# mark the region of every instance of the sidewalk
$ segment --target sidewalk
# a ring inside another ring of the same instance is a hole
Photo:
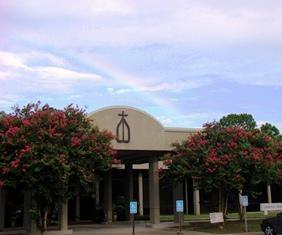
[[[99,224],[91,225],[84,225],[70,226],[73,230],[73,235],[132,235],[132,227],[130,223],[126,222],[125,223],[121,223],[106,225],[97,225]],[[146,227],[146,223],[137,223],[135,227],[135,235],[177,235],[178,229],[173,222],[166,223],[160,223],[159,225],[152,227]],[[211,235],[211,233],[207,233],[194,231],[184,230],[182,235]],[[249,233],[236,233],[236,235],[263,235],[263,232],[251,232]]]

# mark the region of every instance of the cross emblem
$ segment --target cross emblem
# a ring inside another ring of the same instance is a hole
[[[122,111],[122,113],[120,113],[117,115],[121,117],[121,119],[118,124],[116,128],[116,139],[118,143],[129,143],[130,141],[130,128],[125,118],[126,117],[129,115],[124,113],[126,112]]]

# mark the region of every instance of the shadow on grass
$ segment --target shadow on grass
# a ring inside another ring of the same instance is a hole
[[[223,228],[221,229],[218,224],[211,224],[207,222],[198,222],[192,223],[191,222],[189,226],[185,226],[184,225],[183,230],[189,230],[203,232],[220,234],[231,233],[239,233],[244,232],[245,227],[244,222],[238,221],[227,221],[229,222],[225,222]],[[261,220],[257,220],[253,221],[248,221],[248,231],[251,232],[259,232],[261,231],[260,226]]]

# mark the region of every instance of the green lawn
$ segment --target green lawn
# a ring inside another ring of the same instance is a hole
[[[274,216],[278,213],[276,212],[269,212],[269,214],[267,216],[263,215],[263,212],[247,212],[247,218],[252,219],[262,219],[267,217]],[[185,221],[204,220],[209,220],[209,214],[202,214],[200,215],[184,215],[184,219]],[[173,215],[161,215],[160,218],[161,222],[164,222],[173,221]],[[239,219],[239,214],[237,213],[229,213],[227,216],[227,220],[230,219]]]
[[[233,233],[239,233],[244,232],[245,227],[244,222],[238,221],[229,221],[224,223],[224,226],[220,228],[218,224],[211,224],[207,222],[204,222],[192,223],[188,226],[183,227],[183,230],[190,230],[203,232],[220,234]],[[261,220],[250,220],[252,221],[248,221],[248,231],[251,232],[257,232],[261,231],[260,226],[260,224]]]
[[[203,232],[220,234],[233,233],[240,233],[245,231],[245,226],[244,221],[239,221],[239,217],[238,213],[229,213],[223,227],[220,228],[219,224],[209,224],[209,214],[202,214],[198,216],[194,215],[185,215],[183,219],[187,222],[190,222],[189,225],[183,227],[183,230],[188,230],[199,231]],[[253,232],[261,232],[260,224],[263,219],[269,217],[275,216],[278,212],[271,212],[266,216],[261,212],[247,212],[248,224],[248,231]],[[161,215],[161,221],[164,222],[173,221],[173,215]]]

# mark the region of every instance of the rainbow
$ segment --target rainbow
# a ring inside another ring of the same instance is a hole
[[[128,87],[134,91],[139,91],[140,95],[146,100],[149,100],[160,107],[160,108],[164,109],[167,114],[172,117],[178,115],[182,115],[174,106],[168,99],[165,99],[157,95],[152,92],[148,91],[148,87],[143,81],[144,79],[139,78],[130,74],[111,64],[103,58],[99,57],[95,55],[91,55],[91,58],[93,63],[98,71],[107,77],[115,81]]]

